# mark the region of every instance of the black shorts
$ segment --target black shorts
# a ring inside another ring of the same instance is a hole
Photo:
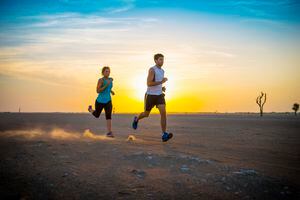
[[[166,104],[165,101],[164,94],[158,95],[153,95],[145,94],[144,103],[145,107],[145,111],[151,111],[151,110],[155,105],[156,107],[161,104],[165,105]]]
[[[100,115],[104,107],[105,113],[106,120],[107,119],[111,119],[112,107],[112,102],[110,101],[106,103],[99,103],[96,99],[95,104],[95,110],[92,114],[97,118],[99,118]]]

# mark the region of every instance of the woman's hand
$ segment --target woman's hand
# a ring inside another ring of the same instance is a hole
[[[109,78],[107,81],[107,84],[106,84],[108,87],[113,80],[113,78]]]
[[[111,79],[108,79],[106,85],[107,86],[109,86],[112,81]]]

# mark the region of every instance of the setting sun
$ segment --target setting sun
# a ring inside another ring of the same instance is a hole
[[[146,71],[142,74],[136,75],[136,77],[134,77],[131,83],[132,85],[131,84],[133,94],[138,101],[143,102],[144,100],[144,96],[147,89],[147,75],[148,71],[144,70]]]

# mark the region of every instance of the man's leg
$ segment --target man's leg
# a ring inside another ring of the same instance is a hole
[[[145,110],[144,112],[140,113],[138,117],[136,115],[134,118],[132,123],[132,127],[133,129],[137,129],[139,120],[143,119],[144,118],[149,116],[150,112],[150,111]]]
[[[137,118],[136,120],[139,121],[141,119],[146,118],[144,117],[149,117],[149,115],[153,106],[153,98],[147,94],[145,94],[144,99],[144,112],[140,113],[140,114]]]
[[[151,111],[151,110],[153,107],[154,106],[153,97],[150,95],[145,94],[144,103],[145,109],[144,107],[145,111],[139,114],[139,116],[135,116],[133,121],[132,123],[132,127],[133,129],[137,129],[139,120],[144,119],[142,118],[148,117]]]
[[[157,107],[160,113],[161,119],[161,128],[163,133],[167,132],[166,131],[167,122],[166,113],[166,105],[164,104],[160,104],[158,105],[157,106]]]
[[[149,117],[150,111],[145,111],[141,113],[140,113],[138,117],[137,116],[137,121],[138,121],[146,117]]]
[[[161,117],[161,121],[162,137],[162,141],[165,142],[166,142],[173,137],[173,134],[171,133],[167,133],[166,130],[167,124],[166,109],[166,105],[164,95],[160,95],[158,99],[157,106],[157,107],[159,110]]]

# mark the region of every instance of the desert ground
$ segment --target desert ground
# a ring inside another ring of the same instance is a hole
[[[97,119],[86,113],[0,113],[0,189],[1,199],[178,199],[300,199],[300,118],[290,114],[267,114],[261,118],[258,114],[173,114],[168,116],[168,129],[175,135],[168,143],[162,143],[159,119],[158,115],[153,114],[148,119],[141,121],[137,130],[131,129],[132,114],[113,114],[113,130],[115,138],[104,137],[106,132],[104,115]]]

